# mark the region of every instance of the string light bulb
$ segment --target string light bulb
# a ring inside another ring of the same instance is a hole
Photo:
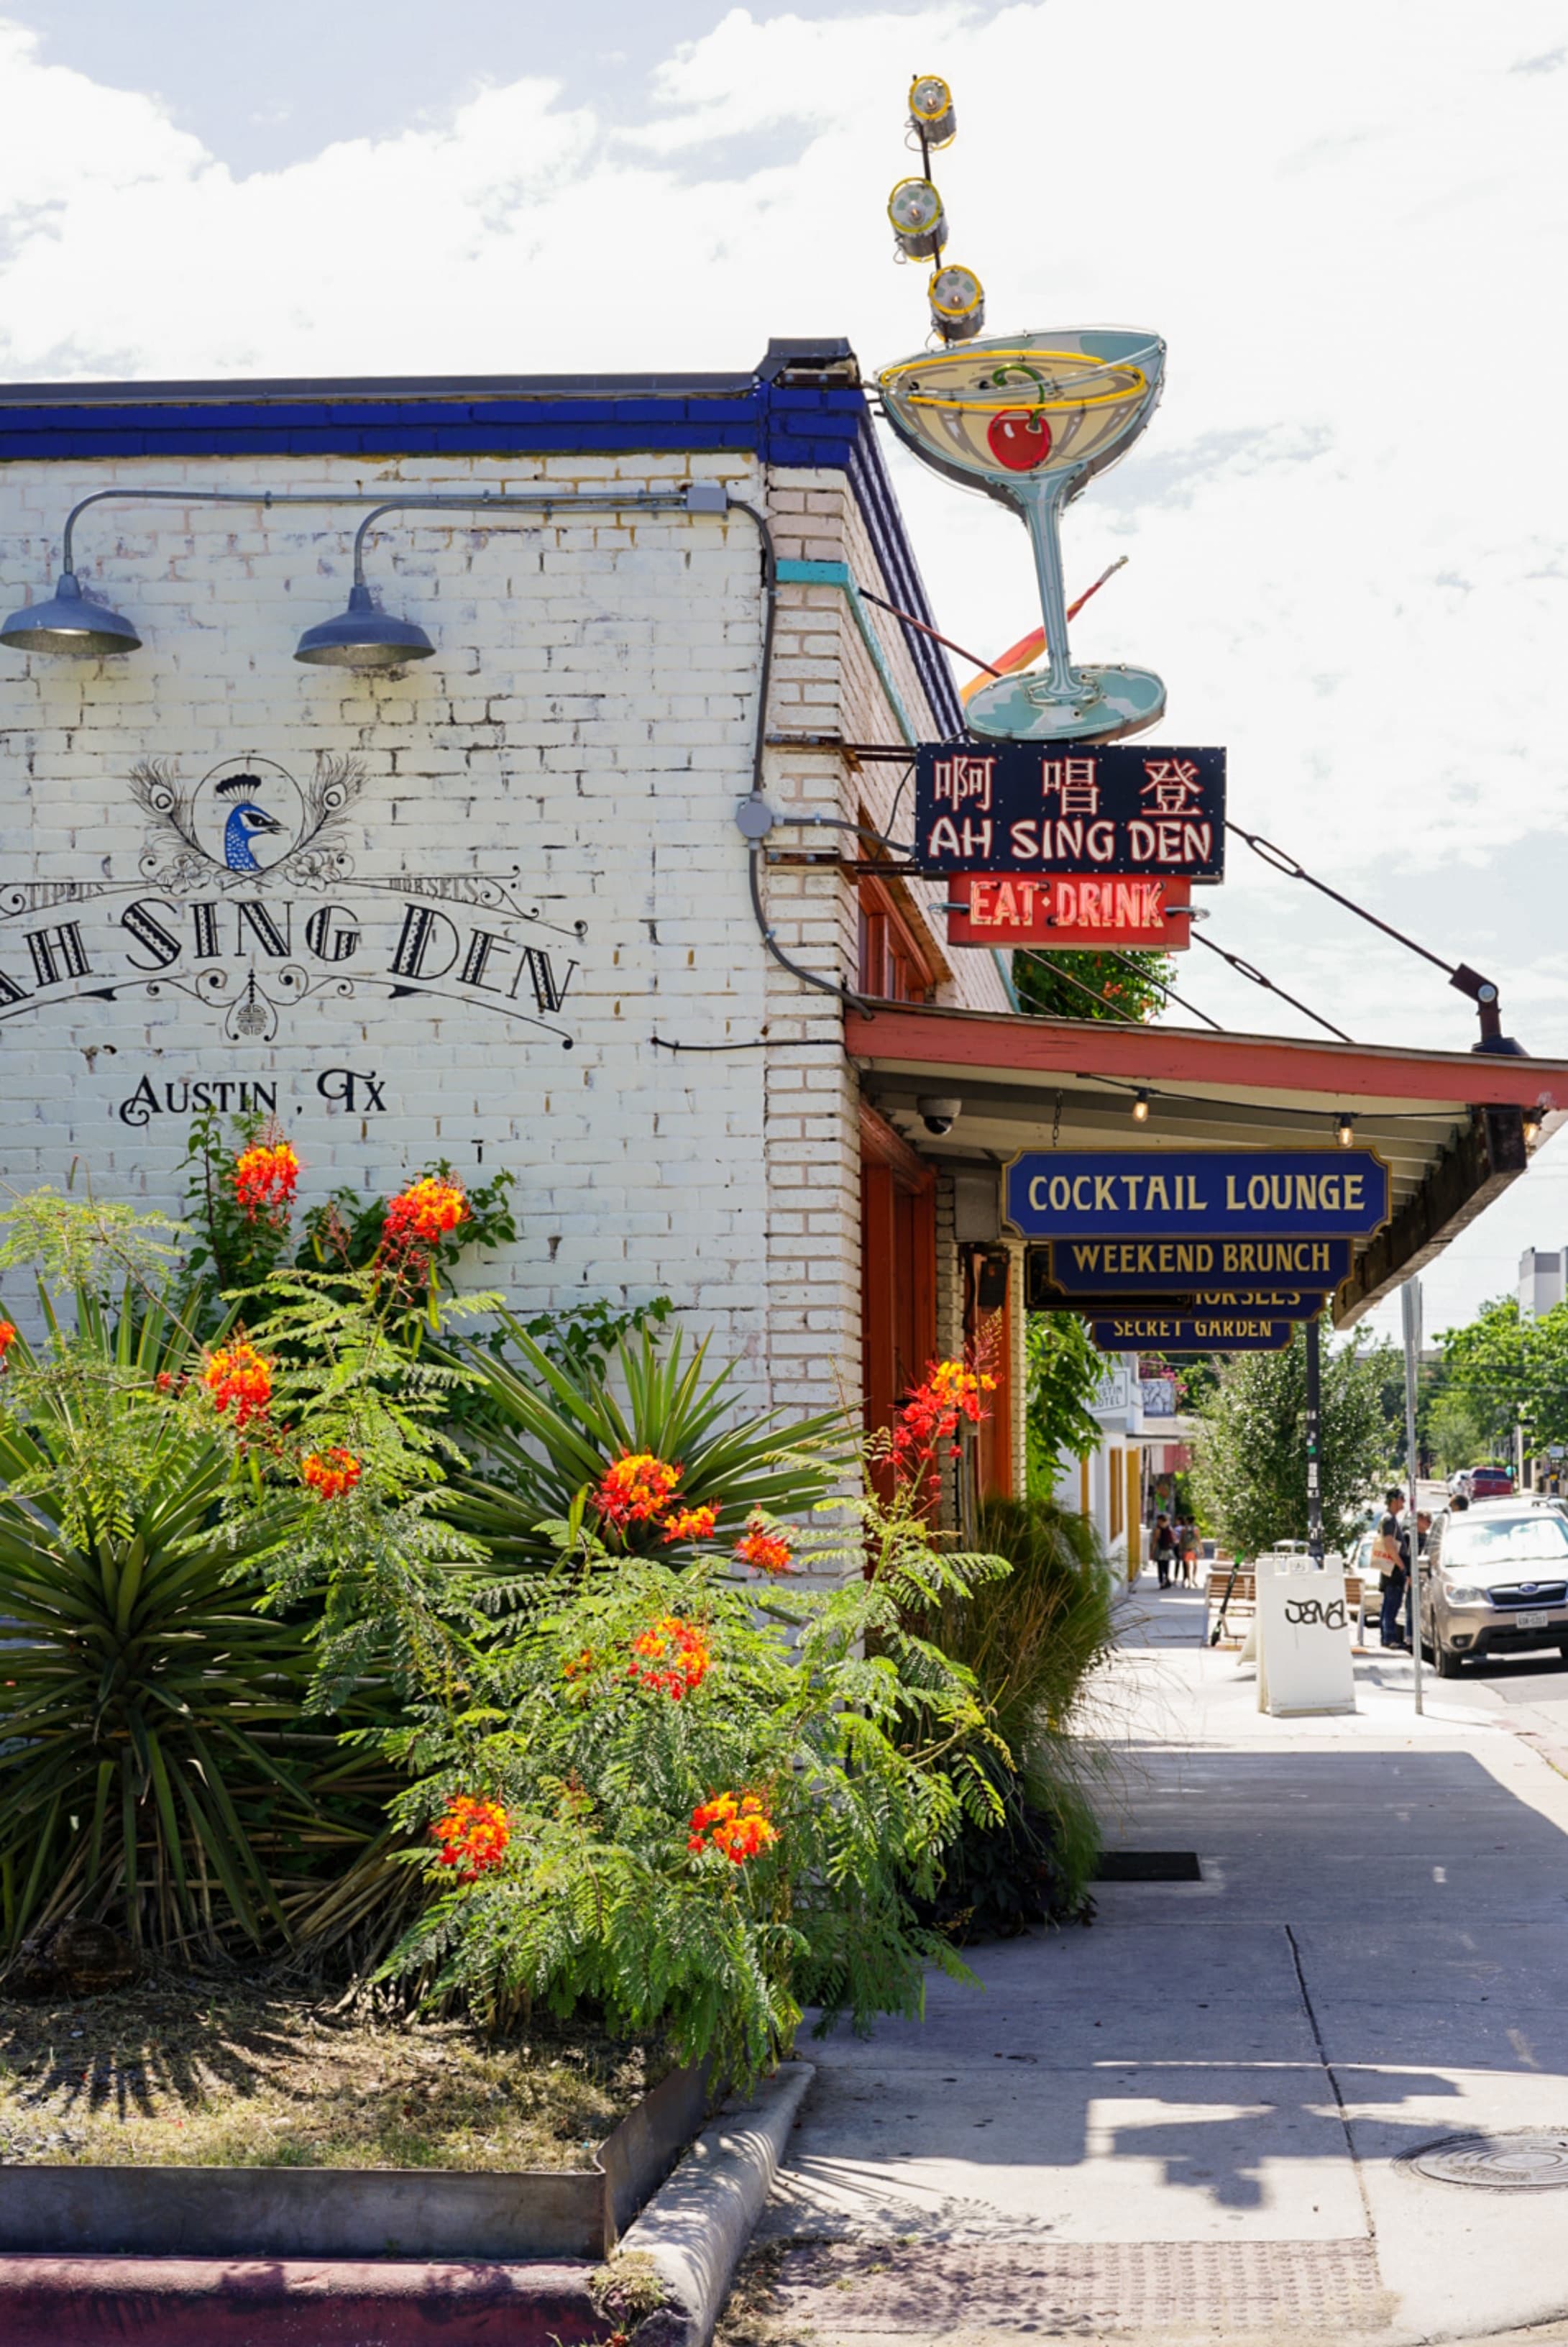
[[[959,264],[948,264],[938,269],[929,281],[928,292],[932,323],[937,333],[948,343],[966,341],[979,333],[984,323],[984,296],[982,284],[975,272]]]
[[[1527,1147],[1533,1147],[1539,1139],[1542,1126],[1542,1115],[1540,1106],[1528,1108],[1523,1112],[1522,1123],[1523,1137]]]
[[[1355,1138],[1354,1120],[1348,1112],[1341,1112],[1337,1121],[1336,1129],[1336,1137],[1338,1146],[1348,1148],[1353,1145]]]
[[[1142,1123],[1147,1122],[1150,1114],[1150,1096],[1146,1090],[1140,1090],[1136,1092],[1132,1110],[1132,1115],[1134,1121]]]
[[[917,76],[911,85],[908,97],[910,125],[927,147],[939,149],[950,144],[956,135],[956,114],[950,87],[940,76]]]
[[[899,251],[908,259],[924,259],[939,255],[948,231],[940,194],[930,180],[919,177],[903,179],[893,189],[886,208]]]

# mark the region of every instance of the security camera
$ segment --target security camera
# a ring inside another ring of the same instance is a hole
[[[947,1135],[961,1112],[963,1104],[960,1097],[924,1096],[917,1100],[916,1106],[927,1132],[936,1136]]]

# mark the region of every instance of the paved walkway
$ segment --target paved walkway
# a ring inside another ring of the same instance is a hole
[[[1026,2335],[1144,2341],[1324,2339],[1389,2342],[1494,2333],[1568,2312],[1568,2191],[1490,2191],[1426,2180],[1396,2164],[1400,2154],[1464,2128],[1568,2127],[1568,1781],[1459,1683],[1429,1684],[1427,1718],[1411,1716],[1409,1662],[1369,1656],[1358,1664],[1357,1717],[1293,1724],[1260,1717],[1251,1673],[1202,1645],[1202,1598],[1144,1582],[1130,1602],[1123,1645],[1100,1696],[1103,1723],[1122,1747],[1104,1795],[1111,1844],[1198,1852],[1200,1883],[1101,1885],[1096,1925],[978,1951],[984,1993],[934,1983],[926,2023],[803,2048],[822,2065],[784,2177],[765,2217],[753,2296],[767,2320],[737,2317],[731,2336],[838,2347],[984,2347]]]

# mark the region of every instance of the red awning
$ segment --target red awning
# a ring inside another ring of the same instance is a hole
[[[1498,1054],[1434,1052],[1156,1026],[1069,1021],[888,1002],[846,1012],[845,1046],[861,1069],[864,1094],[926,1157],[955,1171],[999,1165],[1024,1148],[1325,1147],[1340,1116],[1353,1117],[1357,1144],[1377,1150],[1393,1172],[1394,1221],[1364,1247],[1335,1301],[1335,1325],[1347,1326],[1435,1255],[1498,1194],[1526,1171],[1532,1151],[1525,1119],[1541,1121],[1537,1148],[1568,1114],[1568,1062]],[[933,1092],[962,1099],[962,1112],[946,1136],[927,1134],[916,1102]],[[1151,1095],[1147,1122],[1131,1118],[1132,1099],[1141,1088]]]

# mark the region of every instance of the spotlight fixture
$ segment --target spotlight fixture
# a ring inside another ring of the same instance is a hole
[[[1146,1090],[1139,1090],[1136,1093],[1132,1108],[1132,1115],[1134,1121],[1142,1123],[1147,1122],[1150,1114],[1150,1095]]]
[[[11,613],[0,629],[0,642],[11,650],[89,657],[128,652],[138,648],[141,641],[131,620],[84,593],[75,573],[69,569],[63,570],[51,598]]]
[[[909,259],[929,258],[939,254],[948,234],[941,196],[931,181],[923,178],[905,178],[894,187],[886,208],[899,250]]]
[[[950,87],[940,76],[918,76],[911,85],[908,97],[910,124],[927,147],[939,149],[951,143],[956,135],[956,116]]]
[[[948,264],[938,270],[929,281],[928,294],[933,326],[946,343],[968,341],[979,333],[984,323],[984,296],[982,284],[974,272],[963,265]]]
[[[1527,1147],[1533,1147],[1540,1136],[1542,1125],[1542,1114],[1540,1106],[1524,1110],[1522,1120],[1523,1137]]]
[[[368,671],[384,670],[433,656],[436,648],[421,627],[384,612],[374,604],[367,586],[357,580],[352,588],[347,610],[335,618],[305,629],[293,654],[300,662]]]
[[[1355,1138],[1354,1120],[1348,1112],[1340,1112],[1336,1124],[1336,1137],[1338,1146],[1348,1148],[1353,1145]]]

